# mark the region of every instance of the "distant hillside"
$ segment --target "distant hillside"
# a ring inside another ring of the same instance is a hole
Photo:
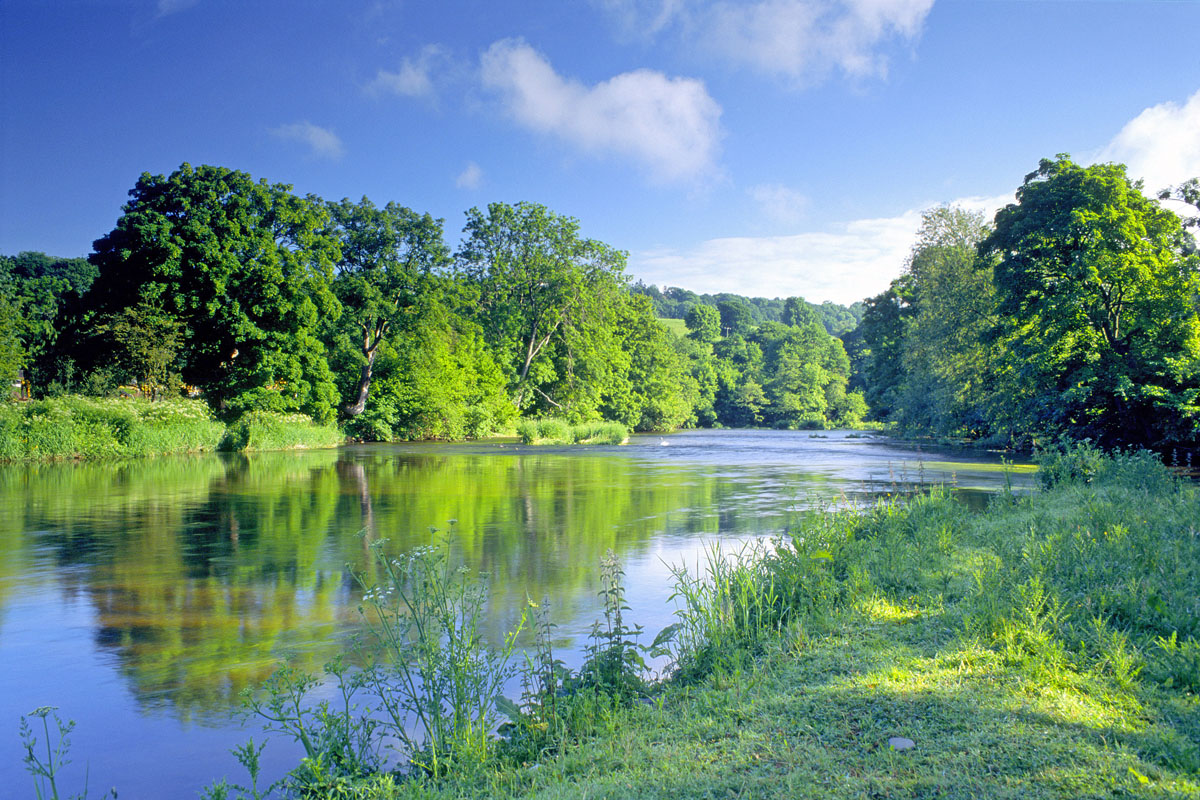
[[[776,298],[748,297],[731,293],[701,294],[677,287],[667,287],[661,291],[656,285],[647,285],[639,281],[631,286],[631,291],[649,297],[653,303],[656,316],[661,318],[682,320],[693,305],[700,304],[716,307],[723,301],[741,302],[746,306],[753,324],[771,321],[781,321],[786,298]],[[862,319],[864,307],[862,302],[857,302],[848,307],[828,302],[816,304],[804,300],[831,335],[838,336],[854,330]]]

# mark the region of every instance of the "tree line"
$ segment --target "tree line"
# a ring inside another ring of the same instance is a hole
[[[170,175],[141,175],[112,231],[97,239],[87,259],[55,259],[36,252],[0,257],[0,378],[26,377],[35,396],[76,392],[105,395],[133,382],[149,397],[199,392],[224,419],[259,410],[306,414],[321,423],[340,422],[351,436],[365,440],[474,438],[509,427],[517,417],[557,416],[575,422],[607,418],[637,430],[666,430],[693,425],[819,426],[854,423],[867,409],[860,396],[846,390],[851,368],[845,351],[810,305],[794,297],[785,320],[758,323],[742,298],[695,304],[686,337],[673,334],[656,319],[654,299],[627,282],[625,253],[582,234],[578,221],[531,202],[469,209],[459,248],[446,245],[442,221],[392,202],[380,207],[368,200],[331,202],[224,167],[183,165]]]
[[[469,209],[459,247],[447,246],[442,221],[392,202],[380,208],[368,200],[330,202],[223,167],[183,165],[170,176],[141,175],[113,230],[97,240],[88,259],[54,259],[36,252],[0,257],[0,376],[10,381],[22,369],[35,395],[75,392],[103,395],[134,381],[150,396],[197,391],[226,419],[251,410],[303,413],[364,440],[474,437],[509,428],[518,417],[556,416],[574,423],[606,418],[642,431],[694,426],[820,427],[858,424],[864,415],[910,432],[1025,447],[1066,436],[1108,446],[1195,447],[1200,421],[1200,261],[1193,233],[1200,223],[1200,180],[1193,179],[1149,199],[1119,164],[1079,165],[1064,155],[1042,161],[993,220],[956,207],[928,210],[904,271],[884,292],[849,308],[792,298],[765,299],[629,284],[625,252],[583,235],[578,222],[532,202]],[[679,336],[661,322],[663,317],[684,320]]]
[[[1196,446],[1200,416],[1200,261],[1193,233],[1200,221],[1189,213],[1200,209],[1200,182],[1194,179],[1149,199],[1120,164],[1079,165],[1064,155],[1042,161],[1016,192],[1016,200],[988,220],[983,215],[948,206],[927,211],[906,269],[884,292],[866,301],[862,323],[846,342],[856,366],[855,385],[863,390],[875,417],[911,431],[1026,446],[1066,437],[1112,448],[1146,446],[1163,450]]]

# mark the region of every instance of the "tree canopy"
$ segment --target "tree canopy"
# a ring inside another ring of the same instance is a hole
[[[338,316],[341,308],[330,287],[340,245],[330,229],[328,212],[318,199],[294,196],[289,186],[253,180],[249,175],[223,167],[183,165],[169,176],[142,174],[133,189],[114,230],[95,242],[91,262],[99,271],[89,295],[89,311],[97,333],[91,355],[95,360],[111,349],[104,327],[130,305],[177,320],[184,326],[178,366],[184,380],[202,390],[218,407],[232,413],[254,408],[283,411],[301,410],[324,422],[333,419],[336,391],[317,329],[322,321]]]

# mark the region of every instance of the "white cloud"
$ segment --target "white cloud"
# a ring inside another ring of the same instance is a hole
[[[709,240],[690,250],[659,249],[631,254],[629,272],[648,283],[679,286],[701,293],[727,291],[753,296],[780,297],[799,295],[813,302],[832,301],[846,305],[883,291],[902,270],[920,224],[920,211],[909,211],[897,217],[859,220],[835,225],[830,231],[771,237],[734,237]]]
[[[1126,164],[1129,176],[1134,179],[1143,178],[1145,192],[1153,197],[1159,190],[1200,175],[1200,91],[1196,91],[1182,106],[1171,101],[1147,108],[1123,127],[1112,141],[1091,160],[1098,162],[1117,162]]]
[[[373,80],[367,86],[368,91],[375,93],[386,93],[409,97],[432,97],[435,93],[432,72],[439,62],[447,59],[445,51],[439,45],[426,45],[416,58],[404,58],[401,62],[399,70],[392,72],[380,69]]]
[[[887,58],[881,51],[886,42],[915,39],[934,0],[764,0],[756,3],[717,3],[709,9],[701,25],[702,39],[710,48],[734,62],[799,83],[806,83],[821,79],[830,71],[837,70],[852,78],[884,77],[887,71]]]
[[[648,168],[654,178],[665,181],[695,178],[713,170],[720,135],[719,120],[721,109],[700,80],[669,77],[659,72],[643,69],[619,75],[590,87],[557,74],[547,59],[523,41],[509,39],[496,42],[481,56],[483,85],[499,94],[508,113],[519,123],[535,131],[552,135],[592,153],[613,153],[634,158]]]
[[[478,188],[482,180],[483,172],[479,165],[474,162],[469,162],[456,179],[454,184],[461,189],[474,189]]]
[[[803,219],[807,212],[810,200],[804,195],[780,184],[760,184],[746,190],[759,206],[762,214],[772,221],[785,225],[796,225]]]
[[[279,126],[271,130],[272,135],[285,140],[300,142],[308,146],[313,157],[320,157],[335,160],[340,159],[344,152],[343,144],[337,135],[331,131],[306,121]]]
[[[881,293],[905,268],[921,224],[922,211],[914,209],[893,217],[865,219],[836,224],[824,231],[769,237],[731,237],[708,240],[688,250],[663,248],[630,254],[629,272],[649,284],[678,286],[702,293],[731,292],[752,296],[781,297],[800,295],[812,302],[831,301],[846,305]],[[990,222],[996,211],[1014,200],[1014,193],[988,197],[978,196],[955,199],[950,205],[983,212]]]

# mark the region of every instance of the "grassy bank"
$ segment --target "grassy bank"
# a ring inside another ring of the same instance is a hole
[[[102,399],[67,395],[60,398],[20,403],[0,403],[0,462],[66,459],[103,459],[217,450],[275,449],[334,446],[344,438],[337,428],[318,426],[305,416],[251,412],[228,426],[215,418],[204,401],[187,399],[152,401],[137,399]]]
[[[525,444],[536,445],[606,444],[611,445],[620,445],[628,438],[629,430],[621,423],[600,421],[572,425],[561,419],[547,418],[543,419],[519,420],[516,425],[517,434]]]

